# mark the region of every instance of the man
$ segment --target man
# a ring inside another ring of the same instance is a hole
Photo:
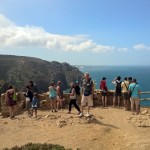
[[[129,81],[127,81],[127,77],[124,78],[124,83],[123,81],[121,85],[122,89],[122,94],[124,102],[124,108],[125,110],[129,110],[129,98],[128,91],[129,85]]]
[[[39,93],[39,91],[36,84],[33,83],[33,81],[29,81],[29,85],[30,89],[34,95],[34,93],[40,94]]]
[[[134,103],[136,106],[136,114],[139,114],[139,105],[140,99],[139,99],[141,91],[140,92],[140,87],[136,80],[137,79],[133,79],[132,83],[129,85],[129,92],[131,92],[131,99],[130,97],[131,104],[131,108],[133,115],[135,114],[134,111]]]
[[[113,101],[113,107],[115,107],[116,99],[117,97],[118,101],[118,107],[120,107],[120,103],[121,91],[121,80],[120,82],[121,78],[119,75],[118,77],[113,80],[112,83],[115,85],[115,89]]]
[[[88,111],[86,116],[88,117],[90,116],[89,111],[90,113],[90,107],[94,106],[93,105],[93,100],[94,88],[92,79],[90,77],[89,73],[85,72],[87,73],[84,73],[84,77],[85,79],[83,80],[82,87],[82,93],[81,108],[81,114],[80,112],[79,117],[81,117],[85,114],[83,112],[85,105],[86,107],[86,101],[88,106]]]

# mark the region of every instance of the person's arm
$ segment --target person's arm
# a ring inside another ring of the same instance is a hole
[[[74,96],[75,94],[75,89],[74,87],[71,91],[70,96]]]
[[[111,82],[116,85],[116,82],[117,78],[116,78]]]

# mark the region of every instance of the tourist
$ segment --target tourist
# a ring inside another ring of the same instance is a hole
[[[32,106],[32,117],[34,114],[33,113],[35,113],[35,117],[37,117],[37,114],[38,102],[39,101],[37,97],[39,95],[36,93],[33,94]]]
[[[129,93],[128,95],[129,81],[128,82],[127,77],[125,77],[123,82],[121,83],[122,93],[123,98],[124,102],[124,108],[125,110],[129,110]]]
[[[106,77],[103,77],[100,83],[100,88],[102,91],[102,101],[103,107],[106,107],[107,105],[107,94],[108,90],[106,82]]]
[[[139,106],[140,98],[139,100],[140,96],[140,92],[141,93],[139,84],[137,83],[136,79],[133,79],[132,83],[129,85],[129,91],[131,98],[130,96],[131,105],[131,109],[133,114],[139,114]],[[136,113],[134,113],[134,103],[136,107]]]
[[[29,117],[33,116],[32,115],[31,110],[30,111],[33,97],[33,95],[32,91],[31,91],[29,86],[26,86],[26,93],[24,95],[26,98],[26,109]]]
[[[84,77],[85,79],[83,80],[82,87],[82,93],[81,108],[81,114],[80,112],[79,117],[82,117],[84,115],[83,112],[85,105],[86,107],[86,103],[87,101],[88,108],[87,112],[88,111],[86,116],[88,117],[90,116],[89,111],[90,113],[90,107],[94,106],[93,105],[93,97],[94,91],[93,82],[91,78],[90,77],[89,73],[85,72],[87,73],[84,73]]]
[[[30,89],[34,95],[34,93],[35,93],[39,94],[40,92],[36,84],[33,83],[33,81],[29,81],[29,85]],[[38,101],[38,109],[40,106],[40,101]]]
[[[76,81],[75,85],[76,97],[76,102],[79,106],[80,96],[80,87],[78,81]]]
[[[51,105],[51,108],[52,112],[57,112],[56,107],[57,107],[56,98],[56,88],[54,82],[52,82],[50,83],[49,92],[49,97]]]
[[[16,103],[17,105],[16,99],[13,98],[15,93],[15,88],[14,90],[13,86],[10,85],[8,88],[7,92],[6,90],[6,95],[5,99],[7,106],[8,104],[9,110],[9,114],[11,119],[14,118],[15,114],[15,109]]]
[[[118,100],[118,107],[120,107],[120,103],[121,93],[121,80],[120,82],[121,78],[119,75],[118,77],[113,80],[112,82],[115,86],[114,96],[113,101],[113,107],[115,107],[116,101],[116,97]]]
[[[63,107],[63,93],[62,84],[60,80],[59,82],[58,80],[56,89],[57,93],[57,111],[60,107],[61,110]]]
[[[80,115],[81,112],[80,109],[76,102],[77,94],[76,95],[75,84],[73,83],[70,84],[71,88],[70,90],[70,94],[69,98],[70,96],[69,109],[69,113],[68,111],[69,115],[71,112],[71,108],[73,104],[74,106],[78,111]]]
[[[128,77],[129,86],[132,82],[132,77]]]

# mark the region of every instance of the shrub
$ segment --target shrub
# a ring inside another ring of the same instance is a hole
[[[62,146],[55,144],[49,144],[43,143],[45,144],[35,143],[30,143],[26,144],[20,147],[16,146],[9,149],[10,148],[6,148],[3,150],[72,150],[70,149],[65,149],[64,146]]]

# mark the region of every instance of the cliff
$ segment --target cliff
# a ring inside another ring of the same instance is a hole
[[[47,91],[47,89],[49,85],[49,81],[52,81],[57,82],[58,80],[62,81],[64,90],[65,89],[67,89],[70,82],[78,80],[80,81],[82,77],[83,74],[80,72],[78,68],[72,66],[67,63],[61,63],[54,61],[51,62],[43,60],[37,58],[21,56],[4,55],[0,55],[0,69],[1,67],[0,76],[0,80],[6,83],[10,83],[16,87],[18,91],[22,91],[23,89],[28,83],[31,80],[36,83],[40,91]]]

